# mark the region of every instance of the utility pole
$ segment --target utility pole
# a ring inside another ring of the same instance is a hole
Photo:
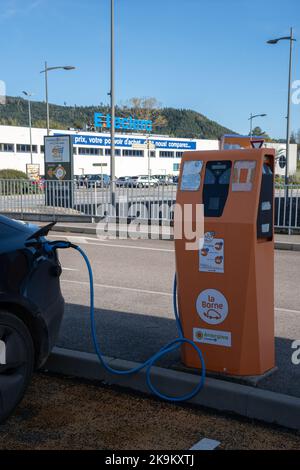
[[[23,91],[23,93],[28,99],[28,111],[29,125],[30,143],[30,163],[33,164],[33,160],[32,143],[32,128],[31,109],[31,98],[33,95],[33,93],[25,91]]]
[[[293,34],[293,28],[291,28],[290,31],[290,44],[289,63],[289,67],[288,88],[288,92],[287,115],[287,121],[286,150],[286,156],[285,179],[285,184],[287,187],[287,197],[288,195],[289,173],[289,166],[290,144],[290,109],[291,97],[292,65],[292,59],[293,39],[294,41]]]
[[[50,125],[49,108],[48,89],[48,70],[47,63],[45,60],[45,89],[46,107],[46,120],[47,132],[47,136],[51,135],[50,134]]]
[[[286,157],[285,178],[285,185],[286,189],[285,193],[286,193],[285,197],[287,202],[289,195],[288,185],[289,171],[290,137],[290,108],[291,98],[292,64],[292,60],[293,42],[297,40],[293,37],[293,29],[291,26],[290,31],[290,35],[273,39],[267,41],[268,44],[276,44],[282,40],[287,40],[290,42],[289,55],[289,62],[288,85],[288,94],[287,113],[287,117],[286,140]]]

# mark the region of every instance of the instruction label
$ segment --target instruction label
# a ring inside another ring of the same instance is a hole
[[[205,235],[204,239],[200,240],[199,261],[199,272],[207,272],[224,273],[224,239],[218,238],[212,238]]]

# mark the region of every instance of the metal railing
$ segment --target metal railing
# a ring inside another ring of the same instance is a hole
[[[279,184],[275,184],[275,207],[274,224],[275,228],[279,228],[288,230],[288,232],[300,230],[300,184],[293,184],[289,185]]]
[[[79,185],[73,181],[46,181],[41,183],[24,180],[0,180],[0,214],[17,214],[20,218],[34,214],[39,214],[54,219],[59,216],[65,216],[95,218],[102,218],[106,216],[117,217],[121,219],[130,219],[138,217],[145,220],[162,221],[168,221],[173,220],[173,216],[177,185],[164,185],[145,187],[117,187],[115,194],[115,207],[111,206],[111,187],[100,188],[95,182]],[[295,231],[300,230],[300,185],[294,184],[287,186],[280,184],[275,184],[275,201],[274,222],[275,228]]]
[[[90,218],[109,216],[127,219],[138,217],[149,220],[173,220],[173,208],[176,198],[177,185],[162,185],[146,187],[117,187],[115,191],[115,206],[111,205],[112,196],[110,187],[100,188],[94,181],[79,185],[74,181],[46,181],[41,183],[24,180],[0,180],[0,213],[19,214],[20,218],[26,215],[35,214],[49,215],[52,219],[56,216],[78,216]]]

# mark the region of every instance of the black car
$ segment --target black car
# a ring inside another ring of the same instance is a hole
[[[116,182],[116,186],[119,187],[128,187],[128,185],[131,179],[131,177],[127,176],[123,176],[125,177],[121,177],[117,178]]]
[[[109,187],[110,183],[110,176],[106,174],[102,174],[104,175],[92,175],[88,178],[87,185],[88,188],[105,188]]]
[[[53,223],[41,229],[34,225],[19,222],[0,216],[0,362],[0,422],[4,421],[11,413],[22,398],[30,381],[33,370],[43,365],[56,341],[64,310],[64,300],[61,293],[59,278],[61,274],[61,268],[56,251],[46,252],[44,244],[45,236],[51,228]]]

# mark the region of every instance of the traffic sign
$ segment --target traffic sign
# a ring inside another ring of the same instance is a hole
[[[137,149],[142,150],[144,149],[155,150],[156,147],[155,144],[149,141],[147,144],[147,142],[143,144],[141,143],[133,143],[132,146],[133,149]]]
[[[279,167],[283,169],[284,167],[285,169],[286,163],[286,157],[283,155],[282,154],[279,158],[278,164],[279,162]]]
[[[257,149],[262,148],[264,141],[263,139],[257,140],[255,140],[251,139],[251,144],[252,148],[256,148]]]

